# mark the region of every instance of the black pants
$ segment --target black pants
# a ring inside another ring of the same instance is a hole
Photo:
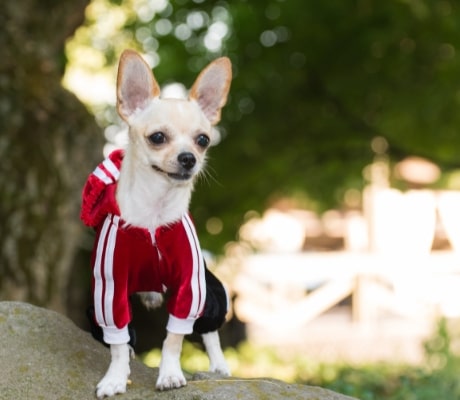
[[[206,293],[206,300],[203,315],[195,321],[193,329],[194,333],[204,334],[219,329],[225,321],[225,316],[228,310],[227,295],[222,283],[205,267]]]

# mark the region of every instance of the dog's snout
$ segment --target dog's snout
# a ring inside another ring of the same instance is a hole
[[[191,170],[195,165],[196,163],[196,159],[194,155],[192,153],[188,152],[183,152],[178,155],[178,160],[181,166],[187,170]]]

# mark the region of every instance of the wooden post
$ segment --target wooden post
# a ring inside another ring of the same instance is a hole
[[[376,317],[376,305],[373,296],[373,288],[375,288],[375,282],[371,275],[357,274],[355,281],[355,286],[352,298],[352,318],[354,322],[365,323],[372,322]]]

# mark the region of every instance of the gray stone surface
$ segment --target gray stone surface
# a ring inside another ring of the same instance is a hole
[[[55,312],[18,302],[0,302],[0,335],[2,342],[0,349],[0,399],[5,400],[67,400],[87,400],[95,398],[94,389],[99,379],[103,376],[109,363],[109,350],[93,340],[88,333],[81,330],[65,317]],[[224,378],[208,373],[198,373],[190,378],[186,387],[166,392],[155,391],[154,386],[158,370],[147,367],[135,359],[131,364],[131,383],[126,394],[115,396],[116,400],[141,400],[148,399],[179,400],[256,400],[271,399],[338,400],[351,400],[351,398],[317,387],[289,384],[271,379],[256,379]]]

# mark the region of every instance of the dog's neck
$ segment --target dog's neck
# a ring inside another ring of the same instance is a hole
[[[193,182],[181,182],[176,184],[169,179],[152,170],[151,166],[142,163],[130,154],[128,149],[125,154],[121,168],[117,189],[116,197],[120,211],[121,217],[127,225],[148,229],[152,232],[161,226],[170,224],[181,219],[184,214],[188,212],[188,208],[193,188]]]

